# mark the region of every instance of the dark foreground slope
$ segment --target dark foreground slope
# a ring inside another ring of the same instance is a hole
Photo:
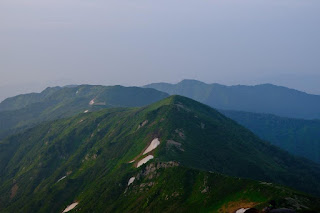
[[[251,130],[255,134],[264,140],[268,141],[273,144],[295,155],[302,156],[306,158],[314,161],[320,164],[320,120],[310,120],[298,119],[286,118],[268,114],[253,113],[236,111],[218,110],[226,116],[236,121],[240,124]]]
[[[294,191],[283,187],[268,183],[225,176],[217,173],[208,172],[191,169],[169,162],[170,163],[152,163],[134,174],[135,180],[129,187],[125,178],[123,182],[124,186],[118,198],[106,208],[101,204],[101,211],[120,212],[211,212],[232,213],[242,208],[254,208],[262,210],[269,205],[270,201],[275,200],[275,208],[287,208],[296,210],[298,212],[315,212],[320,211],[320,200]],[[83,207],[84,211],[92,209]]]
[[[40,125],[22,134],[10,137],[0,144],[0,212],[61,212],[68,205],[74,202],[80,202],[75,210],[82,211],[111,212],[166,211],[170,212],[194,210],[231,212],[222,209],[249,207],[264,208],[269,200],[275,199],[280,207],[293,207],[297,209],[318,208],[319,200],[266,182],[272,182],[288,186],[320,196],[320,166],[306,160],[296,158],[262,141],[250,132],[211,108],[187,98],[177,96],[173,96],[146,107],[133,109],[110,109],[80,115],[71,118]],[[159,137],[160,145],[148,153],[144,154],[151,141]],[[139,161],[149,155],[155,156],[146,164],[136,169]],[[263,181],[261,182],[228,177],[216,174],[216,172]],[[128,182],[131,177],[137,178],[128,188]]]
[[[201,102],[218,109],[242,111],[260,113],[267,113],[286,117],[310,119],[320,119],[320,95],[313,95],[302,92],[296,90],[270,84],[265,84],[253,86],[246,86],[242,85],[232,86],[228,86],[217,84],[208,84],[194,80],[184,80],[176,84],[160,83],[156,83],[145,86],[146,88],[153,88],[165,92],[171,95],[182,95]]]
[[[117,107],[134,107],[147,105],[160,100],[168,96],[166,93],[160,92],[153,89],[146,89],[135,87],[109,86],[103,86],[81,85],[82,86],[48,88],[41,93],[36,93],[21,95],[7,99],[0,104],[0,139],[11,134],[33,126],[41,122],[72,116],[85,111],[93,111],[104,108]]]

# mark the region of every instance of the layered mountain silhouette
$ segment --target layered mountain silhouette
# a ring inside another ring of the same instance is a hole
[[[304,159],[293,156],[261,140],[250,131],[208,106],[181,96],[171,96],[148,106],[137,108],[120,108],[106,109],[95,112],[82,113],[73,117],[41,124],[23,133],[12,136],[0,142],[0,212],[61,212],[66,208],[74,207],[77,212],[142,212],[160,211],[171,212],[200,211],[231,212],[241,208],[253,208],[261,209],[269,206],[269,201],[273,199],[277,206],[294,208],[298,211],[319,211],[319,199],[274,184],[279,184],[316,195],[320,195],[320,165]]]
[[[189,97],[216,108],[228,117],[249,129],[264,140],[284,149],[295,155],[304,157],[319,163],[320,161],[320,120],[315,118],[319,118],[320,106],[320,96],[307,94],[299,91],[283,87],[268,84],[253,86],[227,86],[216,84],[206,84],[202,82],[194,80],[184,80],[177,84],[158,83],[147,85],[148,88],[153,88],[172,94],[177,94]]]
[[[270,84],[265,84],[254,86],[244,86],[240,85],[236,86],[228,86],[217,84],[208,84],[194,80],[184,80],[176,84],[162,83],[155,83],[147,85],[144,87],[153,88],[165,92],[171,95],[182,95],[201,102],[218,109],[242,111],[260,113],[267,113],[285,117],[311,119],[320,119],[320,95],[312,95],[292,89],[287,88]]]

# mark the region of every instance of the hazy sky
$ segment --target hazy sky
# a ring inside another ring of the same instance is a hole
[[[0,0],[0,90],[4,91],[22,85],[29,89],[38,85],[84,83],[109,85],[113,84],[134,85],[142,85],[153,82],[176,82],[185,78],[192,78],[211,83],[215,82],[227,84],[256,84],[268,82],[288,86],[320,95],[320,0],[314,0]]]

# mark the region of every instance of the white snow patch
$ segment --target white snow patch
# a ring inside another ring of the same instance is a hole
[[[77,95],[79,92],[79,90],[77,90],[76,93]]]
[[[148,155],[148,156],[139,161],[137,165],[137,168],[146,163],[150,160],[154,158],[154,156],[150,155]]]
[[[93,105],[95,102],[95,100],[93,98],[89,103],[89,105]]]
[[[240,209],[239,209],[235,212],[238,213],[245,213],[246,211],[246,210],[250,209],[248,208],[244,209],[246,208],[242,208]]]
[[[144,126],[148,123],[148,120],[145,120],[145,121],[139,124],[138,129],[139,129]]]
[[[158,138],[157,138],[153,139],[153,140],[149,146],[145,151],[143,154],[144,155],[153,150],[159,146],[160,144],[160,142]]]
[[[128,186],[132,184],[134,182],[135,178],[136,177],[131,177],[128,182]]]
[[[89,111],[90,110],[85,110],[84,113],[88,113]]]
[[[136,161],[134,160],[133,160],[128,163],[132,163]]]
[[[58,180],[57,183],[66,178],[66,176],[64,176]]]
[[[63,213],[68,212],[75,208],[79,203],[77,202],[73,203],[71,205],[67,206],[67,207],[63,212]]]

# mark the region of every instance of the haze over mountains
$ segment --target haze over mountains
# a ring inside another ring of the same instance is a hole
[[[182,0],[141,1],[123,0],[0,0],[0,213],[238,213],[320,213],[320,71],[320,0],[228,0],[214,1]]]
[[[171,95],[177,94],[185,96],[201,102],[218,109],[242,111],[260,113],[267,113],[286,117],[312,119],[320,119],[320,96],[316,95],[312,95],[288,88],[267,84],[252,86],[244,86],[240,85],[236,86],[226,86],[218,84],[208,84],[194,80],[184,80],[176,84],[160,83],[149,84],[144,87],[149,88],[153,88],[167,93]]]

